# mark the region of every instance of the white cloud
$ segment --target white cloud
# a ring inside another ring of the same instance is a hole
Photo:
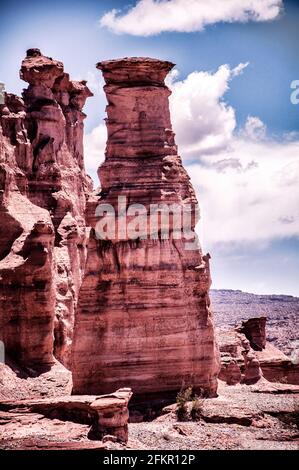
[[[299,173],[299,141],[293,142],[275,142],[268,139],[261,141],[252,141],[248,139],[237,137],[232,137],[229,150],[216,155],[204,156],[199,163],[187,165],[187,170],[190,174],[197,193],[202,211],[202,221],[199,228],[200,234],[207,249],[218,243],[258,243],[286,237],[299,236],[299,191],[298,187]]]
[[[199,153],[213,153],[218,152],[224,148],[230,143],[232,134],[236,126],[235,110],[223,100],[223,96],[228,89],[230,80],[240,74],[249,65],[241,63],[236,67],[232,69],[227,65],[221,65],[215,73],[201,72],[192,72],[184,81],[175,81],[178,75],[177,71],[171,74],[167,82],[168,86],[172,89],[172,94],[170,100],[170,107],[172,118],[173,127],[176,133],[181,150],[184,149],[184,159],[198,158]]]
[[[96,127],[89,133],[84,135],[84,156],[85,166],[86,172],[92,176],[94,180],[96,185],[98,185],[97,170],[100,165],[104,160],[107,135],[106,125],[101,123]]]
[[[135,6],[131,8],[126,12],[114,9],[108,12],[101,18],[100,22],[101,26],[107,27],[115,33],[124,33],[139,36],[148,36],[158,34],[166,31],[189,32],[202,30],[207,25],[223,22],[269,21],[278,17],[282,7],[282,0],[211,0],[207,1],[201,0],[139,0]]]
[[[261,140],[265,138],[266,136],[266,125],[257,117],[249,116],[245,125],[244,131],[244,135],[248,137],[249,139],[254,140]]]
[[[193,72],[185,80],[177,81],[177,72],[171,77],[168,84],[172,89],[170,102],[173,125],[179,149],[196,190],[202,212],[202,220],[199,226],[199,233],[206,249],[211,249],[216,243],[266,243],[272,240],[285,237],[299,236],[299,140],[297,134],[286,135],[279,141],[270,138],[267,134],[266,126],[257,116],[249,116],[243,129],[237,133],[235,110],[224,101],[224,94],[228,89],[230,81],[249,64],[241,64],[232,69],[227,65],[222,65],[215,73]]]
[[[184,80],[178,82],[178,71],[173,72],[167,83],[172,89],[170,103],[173,126],[179,150],[197,193],[202,215],[199,232],[205,250],[214,250],[217,243],[261,245],[283,237],[299,236],[299,137],[297,133],[288,133],[278,141],[268,137],[265,124],[256,116],[249,116],[242,131],[237,131],[236,124],[235,110],[223,100],[232,79],[244,69],[247,64],[241,64],[234,68],[224,65],[220,66],[215,73],[201,72],[193,72]],[[99,164],[103,161],[106,141],[105,124],[101,124],[85,137],[85,158],[87,170],[94,176]]]

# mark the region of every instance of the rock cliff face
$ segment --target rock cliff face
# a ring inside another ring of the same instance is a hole
[[[90,93],[84,81],[79,82],[71,81],[63,69],[62,63],[42,55],[38,49],[30,49],[22,63],[20,77],[29,83],[29,87],[23,92],[23,98],[6,93],[5,104],[0,106],[0,188],[1,192],[0,263],[0,304],[1,338],[4,342],[7,353],[28,365],[33,364],[39,365],[53,363],[53,331],[55,332],[54,351],[58,359],[68,366],[75,309],[85,261],[86,226],[84,217],[87,192],[91,191],[91,183],[84,170],[83,157],[83,120],[85,116],[81,109]]]
[[[177,151],[171,126],[168,102],[170,92],[163,80],[174,64],[153,59],[133,58],[99,63],[98,67],[103,73],[106,84],[108,137],[105,161],[98,170],[102,188],[98,198],[91,203],[88,211],[92,228],[88,246],[88,253],[85,276],[80,292],[75,326],[72,367],[74,388],[72,393],[108,393],[117,388],[129,386],[138,397],[179,391],[181,386],[193,385],[195,391],[202,387],[210,395],[214,395],[217,387],[218,351],[215,341],[208,291],[210,286],[209,256],[203,256],[200,248],[186,249],[187,235],[194,235],[196,197]],[[190,233],[182,235],[182,221],[177,225],[170,216],[169,236],[164,236],[167,225],[163,217],[158,217],[156,225],[149,222],[150,204],[162,204],[164,215],[169,205],[176,204],[179,210],[190,206],[189,214],[191,220]],[[116,213],[115,232],[112,223],[108,223],[108,232],[99,239],[98,228],[99,219],[93,216],[97,204],[110,204]],[[143,205],[143,212],[134,236],[130,236],[129,229],[137,207],[131,208],[132,203]],[[118,207],[119,195],[122,199],[122,208]],[[142,233],[141,225],[146,228]]]

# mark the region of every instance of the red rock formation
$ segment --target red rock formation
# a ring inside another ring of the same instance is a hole
[[[256,355],[259,361],[264,377],[271,382],[278,382],[299,385],[299,364],[293,361],[286,355],[273,345],[267,342],[265,347],[262,351],[258,351]]]
[[[250,342],[251,348],[256,351],[257,351],[255,355],[258,361],[264,376],[267,380],[274,382],[281,382],[293,384],[299,384],[299,364],[294,362],[286,355],[273,345],[266,342],[266,317],[250,318],[247,321],[243,321],[239,331],[242,331]]]
[[[56,398],[15,400],[0,400],[0,420],[4,430],[3,437],[0,441],[0,449],[15,441],[15,448],[32,448],[37,447],[41,449],[50,447],[52,442],[52,448],[59,448],[59,444],[65,448],[72,448],[72,437],[78,442],[77,449],[88,448],[88,438],[90,437],[94,440],[111,440],[126,443],[128,439],[128,421],[129,417],[128,404],[132,394],[130,389],[121,389],[109,395],[95,396],[61,396]],[[83,424],[82,431],[79,435],[71,436],[75,430],[73,423]],[[29,444],[17,438],[20,434],[29,438]],[[43,425],[39,425],[42,419]],[[28,430],[24,434],[24,428]]]
[[[0,214],[1,220],[0,235],[0,339],[5,343],[5,353],[28,365],[53,363],[53,330],[55,298],[53,271],[54,229],[49,212],[31,203],[26,196],[27,186],[27,179],[25,174],[18,165],[18,157],[27,153],[29,145],[24,124],[25,115],[22,100],[8,94],[6,104],[1,106],[0,147],[1,152],[0,163]]]
[[[0,209],[2,225],[0,229],[0,274],[2,278],[0,304],[1,334],[8,353],[25,363],[53,363],[53,324],[55,324],[55,356],[64,363],[68,364],[76,304],[85,261],[86,226],[84,217],[87,192],[91,191],[91,183],[84,170],[83,157],[83,120],[85,116],[82,109],[87,97],[92,95],[84,82],[71,81],[63,69],[63,64],[42,55],[38,49],[30,49],[22,63],[20,75],[30,85],[23,93],[23,99],[10,94],[5,95],[5,104],[0,107],[1,180],[0,185],[2,192]]]
[[[257,351],[260,351],[264,349],[266,344],[266,334],[265,330],[267,317],[258,317],[256,318],[251,318],[247,320],[242,322],[242,324],[240,328],[240,332],[243,332],[249,341],[252,348]]]
[[[219,345],[221,358],[221,370],[219,375],[219,379],[223,380],[229,385],[233,385],[240,383],[252,384],[258,381],[262,376],[262,372],[260,368],[259,362],[254,351],[251,349],[250,344],[245,335],[235,330],[227,330],[217,329],[217,337]]]
[[[107,113],[108,138],[105,163],[98,169],[102,187],[98,201],[93,201],[89,213],[100,203],[111,204],[116,210],[116,227],[120,224],[123,213],[117,211],[118,196],[126,196],[125,210],[131,203],[142,203],[147,209],[143,219],[147,225],[146,235],[130,239],[126,224],[124,233],[111,234],[104,240],[97,239],[95,231],[96,217],[89,217],[93,227],[89,242],[86,272],[80,293],[75,326],[72,367],[74,387],[73,393],[108,393],[115,388],[130,386],[136,395],[160,394],[178,391],[182,385],[192,385],[195,391],[200,388],[212,396],[217,392],[218,354],[214,336],[212,316],[208,292],[210,287],[209,256],[203,256],[199,248],[191,250],[186,249],[186,239],[176,237],[174,225],[170,225],[170,238],[163,238],[164,223],[160,220],[157,228],[148,224],[149,206],[154,203],[177,204],[180,209],[192,204],[192,223],[191,232],[194,236],[194,208],[196,198],[188,176],[178,155],[171,126],[168,102],[170,91],[164,84],[165,77],[172,67],[171,63],[153,59],[132,58],[99,63],[98,68],[102,70],[106,84],[104,88],[108,100]],[[181,233],[182,225],[175,229]]]
[[[217,335],[221,356],[221,371],[219,375],[220,379],[225,381],[229,385],[234,385],[239,382],[249,384],[255,383],[263,376],[267,381],[294,384],[299,384],[299,364],[294,362],[277,348],[266,341],[266,316],[259,318],[254,318],[243,321],[241,326],[231,330],[217,329]]]
[[[128,442],[128,424],[129,416],[128,405],[132,395],[131,389],[127,388],[117,390],[115,393],[105,396],[101,396],[91,403],[91,410],[96,412],[95,432],[102,438],[106,435],[111,435],[116,437],[120,442]]]

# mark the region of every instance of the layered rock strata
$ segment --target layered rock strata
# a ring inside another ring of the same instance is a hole
[[[38,49],[30,49],[22,63],[20,77],[29,83],[21,98],[6,92],[4,105],[0,105],[0,188],[1,192],[0,263],[1,284],[0,289],[0,338],[5,343],[6,352],[26,365],[53,363],[53,330],[55,334],[54,350],[58,359],[68,366],[75,310],[85,262],[86,223],[84,218],[87,193],[91,191],[91,181],[85,174],[83,160],[83,121],[85,117],[82,108],[86,99],[91,93],[84,82],[71,81],[64,71],[62,63],[42,55]]]
[[[87,447],[88,438],[95,440],[106,440],[110,439],[124,443],[128,442],[128,420],[129,416],[128,405],[132,394],[130,389],[121,389],[109,395],[95,396],[63,396],[55,398],[13,401],[7,400],[0,401],[0,421],[6,431],[0,441],[0,449],[13,440],[11,436],[17,441],[17,437],[24,427],[27,431],[26,437],[31,441],[31,447],[38,444],[40,448],[49,448],[52,440],[53,448],[60,445],[72,449],[72,443],[73,422],[87,425],[86,435],[74,436],[78,444],[78,449]],[[27,447],[25,441],[21,448]],[[38,423],[43,420],[43,427]],[[56,426],[58,433],[53,432]],[[10,435],[9,440],[5,435]]]
[[[259,362],[254,351],[250,348],[250,343],[245,335],[235,330],[224,330],[218,329],[217,333],[217,337],[219,345],[221,358],[221,370],[219,375],[219,379],[223,380],[229,385],[235,385],[238,383],[254,384],[262,377],[262,373]]]
[[[271,382],[278,382],[298,385],[299,381],[299,364],[294,362],[287,356],[277,348],[266,340],[266,317],[255,317],[242,322],[241,326],[228,330],[222,329],[218,329],[217,334],[221,357],[221,370],[219,376],[220,379],[225,381],[229,385],[234,385],[238,383],[252,384],[258,381],[262,377]]]
[[[217,386],[218,352],[214,337],[213,320],[208,292],[211,282],[208,256],[203,255],[198,245],[187,248],[188,237],[194,238],[196,198],[188,176],[178,155],[171,126],[168,100],[170,93],[163,80],[174,65],[170,63],[150,58],[129,58],[98,63],[98,68],[102,71],[106,84],[104,88],[108,101],[106,122],[108,133],[105,161],[99,169],[101,192],[89,208],[90,222],[93,226],[89,240],[86,270],[79,297],[74,336],[72,365],[74,393],[107,393],[116,388],[129,386],[138,397],[176,392],[183,386],[192,385],[195,391],[203,388],[208,395],[215,395]],[[164,204],[162,211],[165,215],[170,205],[176,204],[179,212],[184,208],[189,211],[190,221],[189,232],[183,234],[183,222],[175,223],[171,216],[167,221],[161,216],[152,224],[150,204]],[[115,232],[112,219],[108,219],[108,232],[99,237],[98,224],[101,219],[94,216],[95,208],[101,204],[109,204],[115,211]],[[129,232],[136,210],[132,203],[144,205],[136,207],[143,214],[133,237]],[[122,206],[118,207],[120,196]],[[170,235],[164,236],[167,229]]]
[[[294,384],[299,384],[299,363],[293,361],[285,354],[266,340],[266,329],[267,317],[255,317],[242,322],[242,324],[238,331],[243,332],[250,343],[251,348],[256,351],[255,355],[258,360],[264,377],[271,382],[278,382]]]

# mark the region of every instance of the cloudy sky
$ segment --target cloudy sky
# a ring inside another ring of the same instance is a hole
[[[173,125],[180,153],[196,189],[202,212],[199,231],[204,250],[212,254],[213,287],[237,289],[258,293],[282,293],[299,296],[299,106],[291,103],[291,83],[299,78],[298,45],[299,1],[284,0],[142,0],[138,1],[98,0],[54,0],[50,2],[10,0],[1,4],[0,51],[1,55],[0,80],[4,82],[8,91],[20,93],[24,85],[18,77],[18,68],[27,48],[39,47],[43,53],[63,61],[66,69],[74,79],[86,78],[95,95],[85,107],[86,119],[85,151],[87,169],[98,185],[96,170],[104,156],[106,132],[103,122],[105,107],[101,74],[95,70],[95,63],[101,60],[126,56],[150,56],[173,61],[177,65],[168,78],[168,84],[172,90],[170,102]]]

